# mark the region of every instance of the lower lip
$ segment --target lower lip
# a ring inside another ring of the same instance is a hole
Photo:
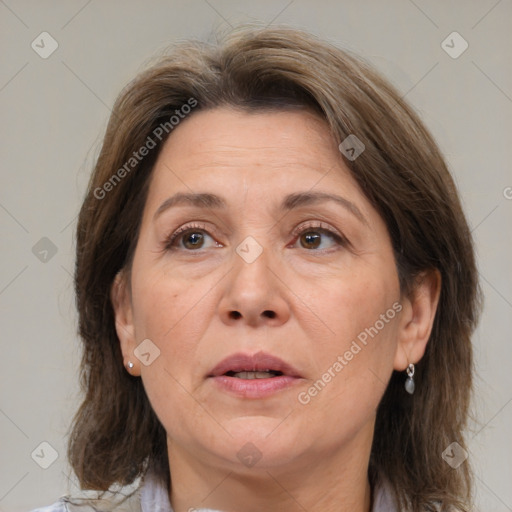
[[[282,390],[289,388],[299,382],[299,378],[286,375],[260,379],[244,379],[222,375],[221,376],[211,377],[216,386],[222,390],[244,398],[264,398],[272,395]]]

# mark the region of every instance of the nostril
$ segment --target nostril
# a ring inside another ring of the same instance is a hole
[[[276,315],[275,311],[270,310],[266,310],[264,311],[263,311],[262,315],[267,318],[272,319],[276,317]],[[235,310],[229,312],[229,317],[232,319],[239,319],[243,316],[242,315],[241,313]]]

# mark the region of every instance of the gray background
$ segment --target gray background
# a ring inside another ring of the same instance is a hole
[[[394,0],[390,1],[247,1],[209,0],[132,2],[87,0],[61,2],[0,0],[0,32],[2,55],[0,74],[1,136],[0,228],[1,232],[0,303],[2,333],[0,368],[0,512],[21,511],[52,502],[59,496],[76,488],[65,459],[65,435],[78,402],[77,373],[79,354],[72,284],[75,219],[112,105],[122,86],[156,53],[177,39],[190,37],[209,38],[217,30],[248,21],[299,26],[364,56],[387,76],[418,111],[440,144],[458,184],[477,245],[479,267],[486,304],[482,320],[474,339],[477,368],[475,411],[478,422],[471,425],[469,458],[476,469],[479,507],[486,512],[512,510],[512,379],[511,364],[512,273],[510,269],[512,205],[511,141],[512,87],[511,57],[512,7],[511,0],[451,1]],[[58,43],[58,49],[44,60],[30,45],[38,42],[40,52],[50,49],[50,40],[38,36],[46,30]],[[447,54],[461,51],[463,42],[456,37],[441,43],[456,30],[470,46],[457,59]],[[59,456],[46,470],[41,467],[52,462],[54,449]]]

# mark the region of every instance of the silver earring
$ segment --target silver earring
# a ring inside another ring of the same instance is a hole
[[[413,377],[415,372],[415,368],[414,364],[411,363],[406,370],[408,377],[405,382],[405,389],[408,393],[412,395],[414,393],[415,389],[415,385]]]
[[[131,369],[134,367],[134,363],[130,361],[128,361],[127,366],[130,370]]]

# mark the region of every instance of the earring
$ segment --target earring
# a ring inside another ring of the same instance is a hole
[[[130,361],[128,361],[127,366],[126,364],[127,368],[132,369],[134,367],[134,363]]]
[[[405,389],[408,393],[412,395],[414,393],[415,389],[415,385],[413,377],[415,372],[415,368],[414,364],[411,363],[406,370],[408,377],[405,382]]]

